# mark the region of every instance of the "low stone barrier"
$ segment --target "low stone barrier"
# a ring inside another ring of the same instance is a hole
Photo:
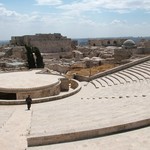
[[[149,126],[150,124],[150,118],[146,119],[145,119],[137,121],[130,122],[122,124],[112,126],[96,129],[81,131],[77,131],[70,133],[61,133],[57,135],[44,135],[36,136],[38,135],[32,136],[32,135],[27,138],[28,145],[29,147],[34,146],[46,145],[51,144],[55,144],[65,142],[70,142],[74,141],[87,139],[92,138],[101,137],[99,136],[104,136],[116,133],[123,132],[139,128]]]
[[[68,91],[69,89],[69,79],[65,78],[60,78],[61,83],[60,86],[60,90],[63,91]]]
[[[72,90],[67,92],[63,92],[58,95],[46,97],[41,98],[37,98],[33,99],[32,103],[34,104],[37,103],[47,102],[51,101],[58,100],[71,96],[77,93],[81,90],[81,85],[78,81],[74,80],[71,80],[71,83],[74,83],[72,84],[77,86],[70,87],[74,90]],[[25,100],[0,100],[0,105],[19,105],[26,104]],[[76,88],[73,88],[74,87]]]
[[[70,80],[71,87],[72,89],[76,89],[79,85],[78,81],[77,83],[76,80],[72,79],[73,80]]]
[[[78,80],[79,81],[87,81],[88,82],[94,79],[105,76],[109,74],[110,74],[123,70],[133,66],[137,65],[146,61],[149,61],[150,60],[150,56],[146,56],[148,57],[145,57],[141,59],[135,61],[122,65],[119,66],[103,72],[96,74],[90,77],[85,76],[81,76],[77,74],[74,75],[74,79]]]

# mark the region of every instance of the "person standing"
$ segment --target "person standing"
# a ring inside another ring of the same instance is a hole
[[[29,111],[32,103],[32,99],[29,94],[28,97],[26,99],[27,108]]]

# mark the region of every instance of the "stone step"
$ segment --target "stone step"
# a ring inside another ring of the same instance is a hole
[[[62,142],[66,142],[96,137],[109,134],[136,128],[145,126],[150,125],[149,112],[150,114],[149,106],[150,102],[148,97],[144,97],[141,101],[141,97],[132,97],[128,98],[121,99],[117,98],[114,100],[110,99],[106,100],[100,100],[96,98],[92,100],[84,100],[80,101],[80,106],[79,104],[79,100],[64,100],[67,102],[56,103],[46,106],[40,107],[40,111],[38,107],[34,108],[34,112],[32,120],[31,133],[28,139],[28,146],[42,145],[49,144],[54,144]],[[48,114],[48,109],[50,111]],[[61,124],[60,122],[61,119]]]
[[[101,148],[105,150],[115,150],[124,149],[122,150],[133,149],[148,150],[150,145],[150,139],[149,141],[150,131],[150,127],[146,127],[136,130],[134,130],[122,133],[114,134],[110,136],[106,136],[102,137],[89,139],[85,140],[77,141],[66,143],[62,143],[51,145],[42,146],[36,147],[29,147],[27,150],[66,150],[92,150],[90,149],[98,150]],[[111,148],[110,146],[111,144]]]

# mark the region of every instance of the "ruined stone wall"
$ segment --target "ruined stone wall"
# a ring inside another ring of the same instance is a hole
[[[72,50],[71,43],[72,45],[71,39],[68,38],[61,35],[62,34],[58,34],[54,33],[56,34],[41,34],[31,35],[27,35],[20,37],[12,37],[11,40],[11,44],[16,45],[26,45],[35,47],[39,48],[40,51],[44,53],[51,53],[64,52],[68,52]]]
[[[71,87],[72,89],[76,89],[79,85],[79,84],[76,80],[72,79],[73,80],[70,80]]]
[[[138,53],[140,50],[140,54],[150,54],[150,40],[146,40],[142,39],[139,43],[138,46],[137,50],[138,48]]]
[[[60,59],[60,54],[58,53],[42,53],[42,56],[44,60],[47,59],[51,59],[55,58],[56,59]]]
[[[44,59],[55,59],[53,58],[58,59],[65,58],[69,59],[70,57],[70,60],[73,56],[72,52],[59,52],[57,53],[42,53],[43,60]]]
[[[64,52],[71,51],[71,47],[70,40],[38,40],[40,41],[36,40],[32,40],[34,41],[30,41],[30,45],[34,47],[38,47],[41,52],[46,53],[50,53],[48,52],[53,53]]]
[[[27,60],[26,50],[24,46],[16,46],[18,47],[13,47],[12,50],[12,56],[11,57],[20,59]]]
[[[64,74],[71,69],[70,68],[69,66],[66,66],[58,64],[47,64],[46,67],[52,70],[56,71],[60,73],[64,73]]]
[[[140,46],[144,48],[150,48],[150,40],[145,40],[139,44],[142,44]]]
[[[18,36],[15,36],[11,37],[10,43],[13,45],[17,45],[15,46],[19,45],[17,46],[23,46],[24,42],[24,37]]]
[[[119,49],[115,49],[114,52],[114,56],[115,62],[120,63],[122,60],[127,59],[128,59],[132,56],[134,49],[127,49],[117,48]]]
[[[92,39],[88,41],[89,46],[121,46],[126,39]]]
[[[60,80],[61,82],[60,87],[61,91],[69,91],[69,79],[65,78],[61,78]]]

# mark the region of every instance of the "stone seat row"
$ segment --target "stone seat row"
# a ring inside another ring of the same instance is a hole
[[[118,126],[117,131],[119,131],[119,126],[128,123],[132,125],[138,125],[138,121],[142,121],[145,125],[145,118],[148,122],[146,124],[150,122],[148,114],[149,112],[148,105],[150,104],[149,97],[147,96],[141,99],[140,95],[139,97],[128,97],[124,98],[124,97],[120,98],[120,97],[115,98],[115,100],[108,98],[108,100],[104,99],[102,101],[97,98],[91,103],[91,101],[86,101],[79,99],[73,98],[69,98],[63,101],[55,101],[48,105],[44,104],[40,106],[40,110],[38,105],[34,107],[34,112],[32,120],[32,124],[30,133],[31,133],[30,137],[28,138],[29,146],[32,146],[38,144],[44,145],[45,144],[53,144],[58,143],[62,141],[64,142],[68,142],[68,138],[64,141],[65,138],[70,137],[69,139],[72,139],[72,141],[82,139],[84,136],[84,139],[89,138],[89,134],[91,139],[93,135],[91,135],[92,131],[96,129],[95,133],[99,133],[97,130],[105,132],[111,124],[112,129]],[[83,135],[86,131],[86,136]],[[42,113],[46,111],[48,113]],[[59,123],[61,119],[61,124]],[[47,140],[43,139],[47,138]],[[43,118],[42,119],[37,118]]]
[[[143,81],[139,82],[135,82],[131,84],[127,84],[121,85],[112,86],[104,88],[99,88],[92,93],[91,96],[91,97],[95,96],[93,97],[111,97],[109,96],[113,97],[124,96],[122,97],[127,96],[131,96],[135,95],[136,96],[142,95],[146,95],[148,94],[149,96],[150,90],[150,86],[148,82],[146,81]]]
[[[111,86],[121,84],[133,83],[134,82],[139,82],[143,80],[149,80],[150,78],[150,65],[149,61],[145,63],[144,63],[128,68],[124,70],[119,71],[119,72],[108,75],[107,76],[98,78],[91,81],[89,82],[96,88]]]
[[[114,129],[118,132],[120,132],[120,129],[124,131],[128,125],[129,129],[134,129],[133,126],[136,128],[145,126],[150,124],[150,120],[149,115],[150,111],[149,106],[150,102],[149,98],[150,94],[150,90],[149,79],[148,71],[141,66],[137,69],[142,69],[142,71],[137,71],[135,66],[104,77],[96,79],[88,83],[86,82],[80,83],[83,85],[81,91],[75,95],[64,99],[61,101],[54,101],[48,104],[44,103],[40,105],[35,105],[32,120],[30,131],[30,135],[28,138],[28,146],[32,146],[58,143],[90,138],[98,137],[100,132],[107,134],[108,129],[113,130]]]

